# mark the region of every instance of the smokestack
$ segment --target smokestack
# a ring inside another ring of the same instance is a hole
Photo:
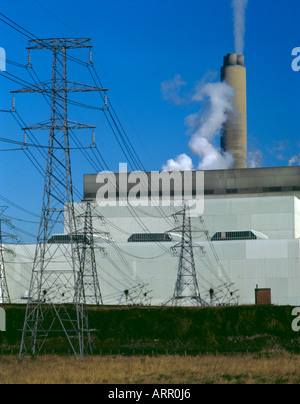
[[[228,112],[228,116],[221,133],[221,147],[223,151],[232,153],[234,160],[234,164],[233,168],[237,169],[242,168],[247,168],[247,128],[246,93],[246,69],[244,65],[244,56],[236,53],[229,53],[224,58],[224,65],[221,69],[221,81],[225,81],[230,86],[234,88],[236,92],[233,101],[233,111]]]

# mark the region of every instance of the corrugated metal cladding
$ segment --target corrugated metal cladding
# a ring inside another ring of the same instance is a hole
[[[300,202],[297,191],[284,191],[278,192],[266,192],[242,194],[216,194],[205,197],[203,218],[211,236],[218,232],[225,233],[250,231],[260,236],[255,239],[239,240],[226,240],[213,242],[217,254],[226,272],[239,291],[239,304],[255,304],[255,290],[257,284],[262,289],[271,289],[272,304],[293,305],[300,305]],[[151,206],[143,206],[134,208],[111,206],[101,207],[95,202],[95,209],[100,218],[94,217],[94,230],[111,234],[113,245],[100,235],[95,238],[97,247],[105,247],[106,255],[102,253],[100,248],[96,249],[97,267],[104,304],[118,304],[125,290],[130,290],[131,285],[143,282],[151,292],[151,305],[161,305],[173,295],[178,267],[178,255],[171,253],[173,246],[180,241],[180,235],[171,233],[171,239],[160,243],[156,237],[142,237],[146,233],[161,235],[176,227],[172,217],[173,210],[166,206],[158,208]],[[256,183],[259,187],[270,186],[294,186],[299,180],[299,167],[273,169],[216,171],[205,173],[206,186],[215,185],[214,192],[220,187],[246,186],[250,189]],[[25,302],[28,292],[35,246],[26,246],[18,245],[9,247],[13,253],[6,252],[6,273],[11,297],[14,302]],[[212,258],[208,243],[195,234],[194,243],[200,245],[195,250],[195,262],[199,279],[200,293],[204,296],[208,294],[216,277],[203,263],[202,248],[206,250],[207,257]],[[95,176],[86,176],[85,189],[96,190]],[[85,202],[75,204],[76,215],[80,216]],[[191,220],[194,227],[200,226],[199,218],[195,217]],[[137,234],[141,241],[129,242],[131,236]],[[61,256],[56,259],[63,265]],[[276,172],[279,177],[274,179]],[[103,223],[102,216],[106,219]]]

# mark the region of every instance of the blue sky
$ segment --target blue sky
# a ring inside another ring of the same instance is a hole
[[[86,37],[92,39],[94,66],[104,86],[109,89],[109,98],[136,152],[147,170],[159,170],[166,161],[182,153],[190,154],[197,166],[197,157],[192,155],[188,147],[189,136],[184,118],[199,111],[201,104],[192,101],[187,97],[192,94],[197,83],[204,79],[218,81],[224,54],[234,51],[233,14],[230,0],[146,0],[87,0],[83,1],[57,0],[0,0],[1,12],[18,24],[40,38],[59,37]],[[300,104],[300,72],[295,72],[291,69],[292,49],[300,45],[300,6],[298,0],[249,0],[246,12],[246,26],[244,54],[247,71],[248,138],[248,150],[260,158],[258,164],[262,166],[285,166],[292,162],[299,165],[300,142],[300,121],[298,117]],[[43,179],[22,151],[0,152],[0,195],[39,216],[43,191]],[[70,106],[68,118],[97,126],[95,131],[97,145],[111,170],[118,170],[118,164],[126,160],[104,119],[102,112]],[[16,109],[28,126],[49,118],[50,111],[42,96],[31,94],[16,94]],[[23,64],[27,63],[27,38],[0,21],[0,47],[5,49],[7,59]],[[77,150],[72,155],[73,178],[76,188],[82,193],[84,173],[95,173],[94,167]],[[186,84],[181,89],[181,96],[185,95],[189,101],[177,105],[162,97],[161,85],[177,76]],[[41,80],[51,79],[51,54],[47,51],[34,50],[31,54],[32,63]],[[0,113],[1,137],[22,141],[23,133],[10,114]],[[5,78],[0,76],[0,109],[11,109],[11,91],[23,87]],[[70,80],[93,84],[87,68],[70,63],[68,70]],[[38,222],[38,218],[21,211],[0,199],[0,205],[10,205],[6,215],[19,219]],[[99,107],[99,95],[88,93],[84,95],[75,94],[72,99]],[[27,81],[33,82],[27,70],[13,65],[7,65],[7,71]],[[22,222],[18,219],[14,224],[32,234],[36,234],[37,224]],[[81,131],[77,133],[85,147],[91,143],[91,132]],[[75,57],[88,61],[88,51],[71,51]],[[42,145],[47,144],[47,133],[36,133]],[[14,145],[1,142],[0,150],[10,148]],[[24,240],[34,242],[33,238],[23,233]]]

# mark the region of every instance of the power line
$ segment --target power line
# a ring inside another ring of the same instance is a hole
[[[110,102],[110,107],[113,112],[112,114],[109,108],[108,110],[108,115],[112,121],[113,125],[108,121],[110,126],[119,145],[125,156],[130,163],[133,170],[137,168],[145,170],[141,161],[139,157],[135,151],[132,144],[129,139],[113,107]],[[46,41],[47,40],[42,40],[32,33],[10,19],[2,13],[0,13],[2,17],[0,20],[27,37],[31,39],[34,38],[46,48],[50,48]],[[75,58],[71,57],[71,61],[72,60],[83,65],[88,67],[92,66],[95,74],[99,82],[101,83],[99,76],[94,67],[92,63],[85,63]],[[74,101],[73,104],[79,106],[87,108],[92,109],[102,110],[102,108],[92,106],[79,103]],[[11,80],[17,82],[20,80],[24,82],[28,85],[29,83],[9,73],[7,74],[12,77],[6,77]],[[94,80],[96,79],[92,76]],[[112,128],[115,127],[115,130]],[[4,17],[6,21],[3,19]],[[90,70],[91,76],[92,74]]]
[[[40,216],[35,213],[30,211],[19,205],[11,201],[7,198],[1,195],[0,194],[0,199],[4,201],[6,203],[28,214],[35,217],[40,218]]]
[[[44,176],[44,170],[40,164],[30,151],[25,148],[23,149],[26,155],[37,170],[38,172]],[[15,109],[11,111],[13,116],[20,127],[21,128],[23,128],[27,126],[26,124],[16,109]],[[38,140],[32,132],[31,130],[26,130],[26,133],[30,139],[35,143],[32,144],[38,144],[36,145],[41,146]],[[37,147],[37,149],[44,160],[45,161],[47,161],[47,155],[46,150],[42,147]],[[77,197],[81,198],[81,193],[75,187],[73,188],[75,195],[76,193]],[[57,168],[58,171],[61,175],[61,169]],[[53,176],[55,177],[55,175],[53,172]],[[29,157],[29,153],[30,155],[32,157]],[[58,149],[53,149],[56,150]]]
[[[23,148],[15,148],[13,149],[0,149],[0,152],[9,152],[14,151],[12,152],[19,151],[23,151]]]
[[[103,171],[103,166],[99,161],[96,157],[96,159],[99,163],[99,167],[95,163],[95,162],[92,157],[85,152],[85,148],[83,147],[81,142],[76,135],[73,130],[70,131],[71,135],[71,136],[78,148],[86,159],[92,166],[94,170],[99,171],[99,168],[100,167]],[[89,148],[92,149],[93,155],[94,153],[93,147],[94,148],[95,148],[100,157],[103,162],[107,170],[108,166],[105,161],[103,157],[99,151],[96,145],[94,147],[90,146]],[[31,73],[31,69],[34,74],[39,82],[40,82],[40,80],[37,74],[33,68],[27,70],[28,71],[30,75],[35,82],[37,84],[36,80],[34,78]],[[50,104],[49,99],[45,98],[50,95],[42,93],[45,99],[49,106]],[[94,108],[84,104],[80,105],[83,106],[87,108]],[[102,110],[104,109],[99,107],[98,110]],[[58,96],[60,96],[59,93]],[[77,103],[80,104],[82,103]]]
[[[22,145],[24,149],[25,148],[31,147],[35,148],[48,149],[48,146],[44,145],[40,145],[28,143],[26,141],[26,143],[10,139],[0,137],[0,142],[11,143],[11,144]],[[69,147],[66,149],[71,150],[79,150],[88,149],[92,149],[91,145],[87,147]],[[57,147],[54,149],[61,149],[61,147]],[[19,150],[23,150],[21,149],[16,149]]]
[[[110,104],[110,108],[108,110],[108,114],[113,123],[113,125],[109,122],[109,123],[117,141],[125,156],[131,163],[132,169],[138,168],[146,171],[139,157],[133,147],[111,103]],[[2,13],[0,14],[3,18],[0,19],[2,22],[8,25],[30,39],[34,39],[41,44],[44,48],[49,48],[49,45],[46,40],[39,39],[38,37],[12,20]],[[92,63],[86,63],[81,61],[73,56],[67,55],[66,57],[73,61],[89,68],[91,75],[95,81],[89,66],[92,66],[95,75],[99,83],[101,84],[101,80]],[[98,108],[96,107],[83,105],[77,104],[88,108]],[[14,79],[8,78],[15,81],[19,78],[13,75]],[[114,129],[113,131],[113,126],[114,126],[119,136],[118,137]]]
[[[100,93],[100,94],[106,108],[99,108],[105,112],[104,114],[109,125],[120,147],[133,170],[139,170],[146,171],[128,136],[115,111],[111,102],[109,100],[109,107],[107,104],[107,96]],[[70,58],[74,61],[88,67],[89,70],[95,84],[99,82],[102,88],[102,84],[100,78],[92,63],[86,63]],[[108,166],[96,146],[96,152],[104,163],[104,166],[101,164],[100,160],[96,158],[94,150],[92,148],[92,152],[98,164],[102,170],[105,166],[108,170]],[[134,210],[130,207],[128,208],[134,218],[146,232],[150,232],[140,218],[136,218]],[[47,48],[48,46],[48,40],[37,39],[36,42],[40,47]],[[158,211],[160,211],[161,215],[164,219],[169,220],[164,214],[161,209],[157,207]],[[10,79],[14,81],[21,80],[16,76],[12,75]],[[24,29],[26,33],[25,36],[31,35],[37,38],[35,35]],[[30,85],[33,90],[38,89],[38,85],[34,86]],[[20,25],[16,24],[18,29],[23,29]],[[80,141],[76,138],[77,146]],[[93,74],[90,68],[92,66],[94,74]],[[166,250],[162,245],[161,247],[165,252]],[[48,96],[47,91],[43,95]],[[93,107],[91,106],[84,105],[88,108]],[[11,19],[10,23],[14,23]],[[27,84],[29,82],[23,81]],[[78,103],[82,106],[84,104]],[[0,14],[5,17],[1,12]]]
[[[17,31],[30,40],[38,40],[42,46],[43,45],[45,49],[51,49],[51,47],[47,44],[45,40],[40,39],[35,35],[31,32],[21,26],[2,13],[0,11],[0,15],[4,18],[0,18],[0,22],[1,21],[12,28],[13,29]],[[66,59],[70,60],[77,63],[78,64],[85,66],[88,64],[84,62],[83,62],[79,59],[75,58],[75,57],[70,55],[66,55]],[[58,52],[61,53],[61,49],[58,49]]]

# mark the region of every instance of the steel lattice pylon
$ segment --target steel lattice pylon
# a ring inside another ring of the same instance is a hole
[[[68,120],[67,95],[71,92],[94,91],[101,91],[105,89],[68,81],[67,76],[67,49],[91,48],[89,39],[54,38],[50,39],[30,41],[28,49],[49,49],[52,53],[52,80],[24,88],[12,93],[42,93],[51,97],[51,116],[50,120],[23,129],[25,130],[40,129],[49,130],[49,138],[42,210],[27,306],[19,355],[20,360],[25,354],[38,355],[52,332],[66,336],[74,356],[83,358],[84,354],[91,352],[90,336],[86,306],[83,278],[75,217],[72,182],[69,140],[69,130],[93,127]],[[65,244],[53,244],[49,241],[56,228],[63,223],[65,224],[64,232],[69,236],[69,242]],[[61,256],[68,262],[62,263]]]
[[[0,303],[11,303],[11,301],[7,282],[6,277],[5,269],[4,252],[5,249],[3,245],[3,240],[4,236],[2,230],[2,222],[9,222],[8,220],[1,217],[0,218]],[[3,207],[2,210],[4,209]]]
[[[182,216],[182,225],[170,231],[171,232],[177,232],[181,234],[181,240],[174,248],[180,248],[180,254],[177,277],[176,283],[173,296],[170,302],[173,306],[207,306],[208,304],[201,298],[197,279],[194,256],[192,235],[191,220],[188,203],[186,201],[183,206],[183,210],[175,214],[175,216]]]
[[[181,241],[170,249],[176,256],[178,251],[180,252],[176,284],[172,298],[167,301],[164,305],[171,304],[174,306],[192,306],[237,305],[239,296],[237,294],[238,291],[228,276],[219,259],[205,224],[203,216],[199,216],[200,222],[195,226],[191,226],[191,217],[188,202],[184,201],[182,210],[173,215],[178,222],[178,216],[182,216],[182,224],[174,229],[171,230],[167,233],[179,233],[181,236]],[[201,268],[201,271],[205,270],[206,278],[203,271],[200,275],[202,282],[210,285],[208,289],[206,285],[203,293],[203,284],[201,290],[202,292],[200,297],[200,289],[198,283],[194,257],[194,251],[200,252],[200,261],[198,264]],[[200,233],[204,238],[203,242],[193,244],[192,233]]]
[[[84,287],[82,290],[85,295],[84,297],[87,304],[99,305],[104,303],[103,302],[98,278],[96,260],[95,255],[94,234],[93,219],[91,203],[89,202],[85,202],[85,211],[83,215],[84,221],[84,226],[82,234],[81,249],[81,266],[83,274],[83,281]]]

